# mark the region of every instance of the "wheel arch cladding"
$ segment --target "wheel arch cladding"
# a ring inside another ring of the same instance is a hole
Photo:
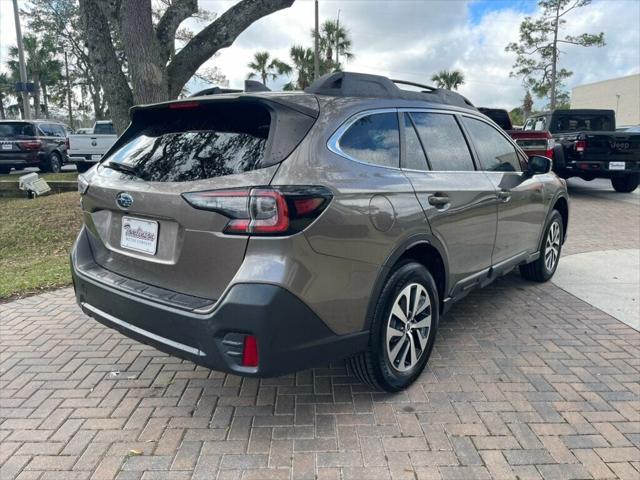
[[[365,320],[365,330],[371,328],[371,319],[380,294],[390,274],[398,263],[407,260],[414,260],[423,265],[429,270],[435,281],[439,297],[439,313],[443,313],[443,304],[448,292],[448,272],[446,264],[444,260],[445,256],[442,251],[435,242],[422,236],[412,237],[398,246],[388,258],[379,273],[374,285],[367,308],[367,312]]]
[[[407,249],[400,257],[396,263],[403,260],[408,259],[414,260],[423,265],[427,268],[433,277],[438,291],[440,312],[442,312],[443,302],[447,294],[447,272],[443,258],[439,250],[430,243],[426,242],[421,242]]]
[[[560,214],[562,218],[563,226],[563,242],[567,235],[567,231],[569,218],[569,211],[567,199],[564,197],[559,197],[555,202],[552,208],[553,209],[557,210]]]

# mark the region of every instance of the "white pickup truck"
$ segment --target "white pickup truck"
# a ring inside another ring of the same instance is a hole
[[[112,121],[108,120],[100,120],[95,122],[92,134],[79,134],[69,135],[69,147],[68,151],[69,161],[76,164],[77,170],[82,173],[86,171],[99,161],[102,157],[116,141],[117,137]]]

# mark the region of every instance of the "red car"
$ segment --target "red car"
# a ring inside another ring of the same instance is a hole
[[[507,110],[481,107],[478,110],[492,120],[509,134],[529,157],[536,155],[541,155],[549,158],[553,158],[553,151],[555,146],[555,142],[550,132],[546,130],[542,131],[524,130],[514,129]]]

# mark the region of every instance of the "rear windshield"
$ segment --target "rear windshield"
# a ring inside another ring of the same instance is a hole
[[[169,182],[192,181],[246,172],[256,169],[264,154],[270,130],[270,113],[264,106],[253,104],[247,104],[224,110],[203,108],[170,110],[150,113],[140,120],[143,124],[133,136],[109,156],[108,163],[120,163],[133,168],[136,176],[146,181]]]
[[[29,136],[35,136],[35,131],[33,125],[29,123],[21,122],[2,122],[0,125],[0,138],[13,138]]]
[[[613,130],[613,125],[611,116],[607,114],[563,114],[553,117],[552,123],[549,127],[550,131],[555,132],[588,131],[609,131]]]
[[[93,134],[104,134],[115,135],[116,133],[115,129],[112,123],[97,123],[94,127]]]

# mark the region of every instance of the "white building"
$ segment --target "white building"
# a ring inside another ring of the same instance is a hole
[[[571,96],[571,108],[582,109],[613,109],[616,113],[616,126],[621,127],[635,125],[640,125],[640,74],[626,76],[574,87]]]

